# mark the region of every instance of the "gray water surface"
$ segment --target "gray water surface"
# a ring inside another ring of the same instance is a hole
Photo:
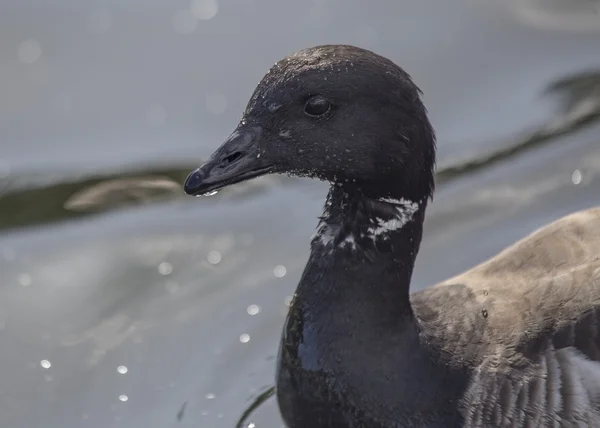
[[[308,255],[309,244],[328,187],[323,183],[272,176],[239,185],[208,198],[184,197],[180,182],[233,130],[254,87],[273,62],[300,48],[323,43],[348,43],[372,49],[403,65],[423,90],[439,142],[438,190],[428,213],[425,237],[415,270],[413,288],[420,289],[477,264],[538,227],[565,214],[600,204],[600,19],[598,1],[475,0],[421,0],[368,2],[340,0],[287,1],[192,1],[195,18],[187,1],[4,0],[0,6],[0,372],[0,427],[50,427],[234,427],[243,413],[273,385],[274,359],[287,306]],[[282,426],[273,397],[257,406],[246,422],[262,428]]]

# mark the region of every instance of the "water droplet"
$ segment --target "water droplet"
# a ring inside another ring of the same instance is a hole
[[[191,11],[197,19],[206,20],[213,18],[217,14],[218,10],[218,5],[217,0],[191,0],[190,5]]]
[[[252,423],[252,422],[248,424],[247,427],[248,428],[255,428],[255,423]]]
[[[122,365],[117,367],[117,372],[120,374],[126,374],[128,372],[128,368],[126,366]]]
[[[488,317],[488,313],[487,309],[482,309],[482,314],[484,318],[487,318]]]
[[[276,265],[273,271],[275,276],[280,278],[286,275],[287,269],[282,265]]]
[[[213,393],[209,393],[205,395],[206,399],[211,400],[215,398],[217,396]]]
[[[241,343],[248,343],[250,340],[250,336],[247,334],[242,334],[239,339]]]
[[[42,51],[41,47],[38,41],[33,39],[29,39],[20,43],[17,53],[19,61],[28,64],[33,64],[41,57]]]
[[[255,315],[259,313],[261,309],[258,305],[252,304],[253,305],[249,305],[247,309],[247,313],[250,315]]]
[[[40,363],[41,367],[45,369],[49,369],[51,366],[51,364],[49,360],[43,359],[45,360],[41,360]]]
[[[175,13],[172,18],[172,24],[175,31],[181,34],[190,34],[194,32],[197,27],[198,23],[196,16],[189,10],[183,9],[185,10],[180,10]]]
[[[582,180],[582,175],[581,171],[577,169],[577,170],[574,171],[572,175],[572,182],[576,185],[580,184]]]
[[[218,264],[221,260],[221,253],[213,250],[214,251],[210,251],[207,256],[207,259],[210,264]]]
[[[173,268],[171,264],[167,262],[163,262],[159,264],[158,269],[158,270],[161,275],[166,275],[164,276],[171,274],[173,270]]]
[[[23,273],[18,276],[18,282],[19,282],[21,286],[27,287],[27,286],[31,285],[32,281],[32,276],[26,273]]]
[[[217,194],[218,192],[218,190],[212,190],[214,191],[207,192],[201,195],[198,196],[212,196]]]
[[[128,401],[128,396],[124,394],[120,394],[122,395],[119,395],[118,399],[122,402],[124,402]]]

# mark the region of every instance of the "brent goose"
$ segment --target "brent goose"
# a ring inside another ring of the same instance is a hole
[[[472,270],[423,291],[408,294],[412,271],[420,244],[425,210],[434,188],[435,136],[420,98],[420,92],[407,73],[391,61],[369,51],[350,46],[330,45],[304,49],[275,64],[257,87],[236,130],[207,162],[188,176],[184,190],[189,194],[205,194],[235,183],[269,173],[285,173],[316,178],[332,183],[321,219],[311,243],[311,253],[289,311],[279,349],[276,385],[279,408],[289,428],[386,427],[600,427],[600,226],[600,209],[576,213],[546,226]]]

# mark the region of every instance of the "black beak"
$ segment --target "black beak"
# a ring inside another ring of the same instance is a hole
[[[230,136],[211,156],[208,161],[199,168],[189,174],[184,185],[185,192],[190,195],[199,195],[209,193],[220,189],[226,186],[244,181],[271,172],[271,166],[260,153],[258,147],[261,131],[260,127],[239,127]]]

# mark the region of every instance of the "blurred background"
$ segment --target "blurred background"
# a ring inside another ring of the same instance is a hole
[[[256,84],[275,61],[300,48],[327,43],[353,44],[376,51],[403,66],[422,89],[439,141],[438,191],[428,212],[425,236],[414,276],[414,289],[425,287],[479,263],[539,226],[575,210],[600,204],[600,0],[399,0],[395,1],[313,0],[298,2],[275,0],[2,0],[0,7],[0,374],[0,426],[8,428],[57,427],[282,427],[271,391],[278,342],[287,306],[308,255],[309,245],[327,188],[326,184],[275,176],[261,178],[200,199],[183,196],[181,181],[233,130]]]

